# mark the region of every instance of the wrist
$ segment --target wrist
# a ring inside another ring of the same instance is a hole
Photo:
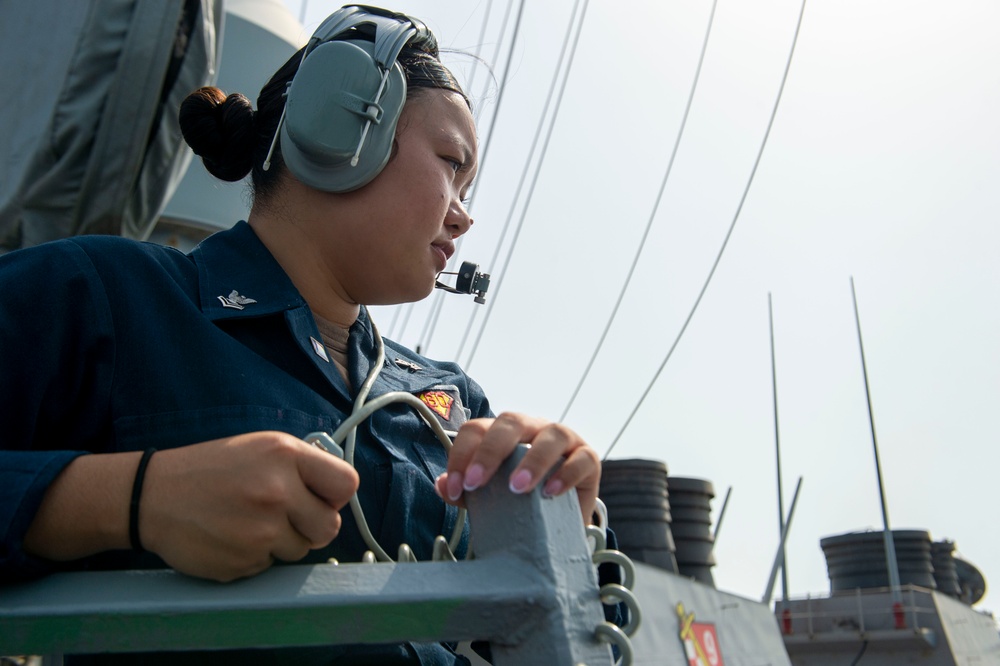
[[[128,529],[130,493],[137,465],[142,454],[138,452],[109,454],[91,454],[78,457],[69,464],[49,487],[25,537],[24,544],[25,551],[43,558],[61,561],[76,559],[108,550],[130,548]]]
[[[156,448],[149,448],[144,451],[139,461],[133,481],[129,507],[129,524],[128,531],[131,548],[135,551],[140,552],[144,551],[140,533],[140,506],[145,475],[149,463]]]

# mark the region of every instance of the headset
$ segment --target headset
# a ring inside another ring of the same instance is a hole
[[[316,30],[305,47],[299,67],[285,93],[285,105],[263,167],[265,171],[269,169],[271,156],[280,137],[282,156],[287,167],[298,180],[313,188],[329,192],[350,192],[370,182],[382,171],[391,154],[396,127],[406,98],[406,79],[397,58],[404,47],[408,45],[437,57],[438,41],[424,23],[407,15],[365,5],[350,5],[334,12]],[[453,293],[474,295],[476,303],[483,304],[491,278],[475,264],[464,261],[458,275],[454,288],[436,280],[435,287]]]
[[[370,6],[357,5],[344,7],[330,15],[319,27],[307,43],[297,72],[287,88],[285,105],[264,168],[269,169],[271,155],[280,135],[282,156],[291,173],[300,181],[314,188],[329,192],[348,192],[362,187],[378,175],[389,160],[396,128],[406,97],[406,79],[397,59],[403,47],[409,45],[437,56],[438,48],[436,38],[423,22],[405,15]]]

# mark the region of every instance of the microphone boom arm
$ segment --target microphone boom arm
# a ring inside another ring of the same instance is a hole
[[[485,295],[490,283],[490,275],[479,271],[479,265],[467,261],[462,263],[460,270],[456,272],[441,273],[438,275],[457,275],[456,282],[454,288],[439,281],[435,281],[435,287],[451,293],[462,294],[471,294],[475,296],[474,301],[480,304],[485,304]]]

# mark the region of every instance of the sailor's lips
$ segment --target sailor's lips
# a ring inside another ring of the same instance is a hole
[[[454,252],[454,247],[450,244],[438,244],[436,243],[431,245],[431,247],[438,259],[439,266],[438,271],[443,271],[446,266],[448,261]]]

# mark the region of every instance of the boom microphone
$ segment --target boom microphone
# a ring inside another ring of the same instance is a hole
[[[435,287],[451,293],[462,294],[473,294],[475,302],[485,304],[485,295],[490,283],[490,275],[479,271],[479,265],[467,261],[462,263],[459,272],[443,272],[438,275],[457,275],[454,288],[439,281],[435,281]]]

